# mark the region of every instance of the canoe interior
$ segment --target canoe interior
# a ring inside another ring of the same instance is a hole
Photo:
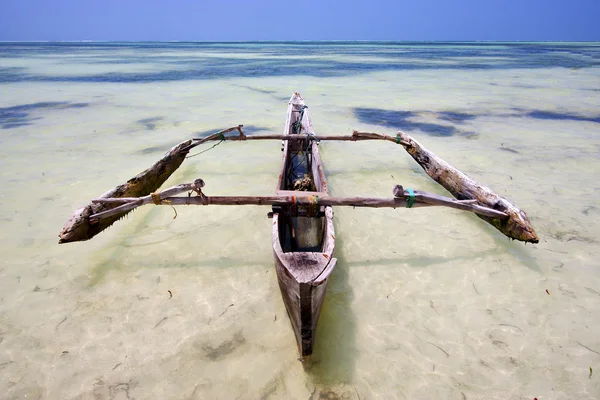
[[[283,299],[296,337],[301,359],[312,354],[318,321],[326,290],[328,278],[335,266],[337,260],[332,258],[335,242],[333,222],[333,212],[331,207],[318,206],[318,198],[328,197],[328,192],[317,142],[306,138],[292,139],[295,134],[314,134],[308,111],[301,96],[295,93],[290,100],[284,132],[291,139],[283,142],[283,158],[276,193],[280,195],[310,198],[313,205],[304,207],[292,205],[274,208],[273,219],[273,247],[277,276]]]
[[[292,216],[291,210],[287,209],[280,216],[279,224],[281,245],[284,252],[320,252],[322,249],[324,226],[324,221],[322,215],[323,210],[322,206],[319,213],[320,216]],[[303,191],[300,195],[309,195],[318,191],[315,182],[315,176],[319,176],[317,170],[318,166],[314,161],[312,146],[310,142],[306,143],[304,140],[298,141],[292,140],[289,147],[297,147],[302,150],[297,151],[293,151],[288,148],[289,152],[286,154],[285,165],[285,179],[282,180],[280,189],[287,191],[294,191],[294,183],[300,180],[307,179],[311,184],[308,191]]]
[[[281,247],[284,253],[295,252],[321,252],[323,248],[323,237],[325,222],[323,217],[291,217],[279,214],[279,234]]]
[[[295,192],[294,195],[303,196],[318,195],[327,196],[327,191],[317,145],[314,141],[305,139],[289,140],[284,143],[284,157],[282,171],[278,184],[277,192]],[[323,235],[325,230],[324,207],[320,207],[316,216],[306,216],[294,215],[289,208],[282,210],[279,216],[279,232],[280,242],[283,252],[321,252],[323,248]],[[313,134],[312,125],[304,104],[300,97],[293,97],[290,101],[284,134],[292,135],[302,133]],[[303,190],[299,191],[295,186],[295,182],[303,180],[310,183],[304,185]]]

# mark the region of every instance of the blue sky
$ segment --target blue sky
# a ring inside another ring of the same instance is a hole
[[[295,0],[291,1],[251,0],[195,0],[0,0],[0,41],[74,40],[130,40],[248,41],[257,40],[439,40],[558,41],[600,41],[600,0],[410,0],[343,0]]]

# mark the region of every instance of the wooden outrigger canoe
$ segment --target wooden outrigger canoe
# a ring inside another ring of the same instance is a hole
[[[318,321],[326,291],[328,279],[335,267],[337,261],[333,256],[335,241],[332,207],[318,206],[318,201],[329,196],[325,175],[319,153],[317,141],[312,138],[314,134],[308,110],[300,94],[295,92],[289,101],[284,135],[291,135],[283,144],[283,159],[276,190],[276,195],[290,195],[294,197],[293,204],[274,208],[273,216],[272,237],[273,252],[279,286],[296,338],[301,359],[312,354]],[[297,197],[309,198],[309,206],[298,206]],[[303,137],[292,139],[293,135],[299,135],[304,133]]]
[[[107,192],[73,213],[59,234],[59,244],[89,240],[134,209],[145,204],[166,205],[249,205],[272,206],[272,243],[277,277],[283,299],[296,337],[301,360],[312,354],[318,320],[324,299],[328,280],[338,262],[333,256],[335,241],[332,206],[387,208],[443,206],[475,213],[509,238],[529,243],[538,243],[538,238],[525,212],[509,201],[469,177],[428,150],[406,133],[400,131],[395,137],[374,133],[354,131],[352,135],[316,136],[303,98],[296,92],[290,98],[283,135],[245,136],[241,124],[215,133],[204,138],[187,140],[174,147],[152,166],[126,182]],[[330,197],[317,143],[324,140],[352,141],[373,140],[387,141],[401,145],[425,171],[432,178],[452,194],[455,199],[395,185],[392,198],[348,197]],[[274,140],[283,140],[283,160],[274,196],[208,196],[202,191],[206,183],[201,179],[159,191],[157,190],[181,164],[192,148],[210,141]],[[225,135],[236,130],[240,135]],[[187,192],[187,197],[175,196]]]

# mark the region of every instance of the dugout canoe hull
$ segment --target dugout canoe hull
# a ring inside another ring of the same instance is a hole
[[[333,256],[335,237],[332,208],[318,206],[318,198],[328,197],[327,185],[316,140],[301,139],[283,141],[283,161],[275,193],[310,198],[313,206],[305,207],[293,206],[274,209],[272,235],[274,260],[280,289],[296,338],[301,359],[310,356],[313,352],[317,326],[326,291],[328,280],[336,265],[337,260]],[[293,93],[289,103],[284,134],[314,133],[308,112],[300,93]],[[304,177],[310,181],[310,187],[306,186],[299,190],[293,184]]]

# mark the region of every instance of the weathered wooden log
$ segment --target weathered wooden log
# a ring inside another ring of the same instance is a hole
[[[400,143],[425,171],[428,175],[441,185],[459,200],[476,199],[482,205],[506,213],[510,218],[499,218],[478,214],[479,217],[492,225],[509,238],[525,242],[538,243],[539,239],[526,213],[511,202],[495,193],[490,189],[478,183],[428,150],[406,133],[399,131]]]
[[[394,208],[405,207],[410,203],[411,207],[443,206],[477,213],[498,218],[508,218],[505,213],[475,204],[471,200],[461,201],[416,190],[412,194],[396,186],[393,198],[339,197],[320,197],[299,194],[307,194],[300,191],[298,196],[205,196],[200,190],[199,180],[192,184],[182,184],[148,196],[133,198],[101,198],[92,200],[92,203],[105,204],[112,203],[121,205],[117,207],[91,215],[90,220],[94,223],[125,213],[145,204],[168,205],[289,205],[294,202],[298,205],[303,206],[315,205],[324,206],[343,206],[381,208]],[[195,190],[201,196],[175,197],[168,197],[176,194]],[[409,200],[412,195],[413,200]]]
[[[174,147],[152,166],[128,181],[103,194],[101,198],[138,197],[147,195],[158,189],[181,164],[188,153],[191,140],[187,140]],[[107,218],[90,223],[90,216],[107,210],[112,207],[108,204],[95,202],[88,204],[73,213],[59,234],[59,243],[64,243],[88,240],[102,231],[124,216],[128,211],[116,213]]]

